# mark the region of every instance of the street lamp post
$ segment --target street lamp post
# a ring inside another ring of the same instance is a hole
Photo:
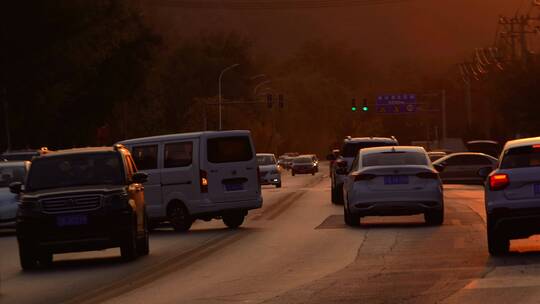
[[[241,64],[236,63],[222,70],[219,76],[218,83],[218,97],[219,125],[219,129],[221,132],[222,128],[222,96],[221,92],[222,90],[222,86],[221,84],[222,78],[225,72],[236,67],[240,65]]]

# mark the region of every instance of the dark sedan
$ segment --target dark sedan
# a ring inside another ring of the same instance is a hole
[[[445,169],[439,174],[444,183],[477,184],[483,184],[484,179],[478,175],[478,171],[482,168],[488,167],[495,168],[497,163],[497,159],[486,154],[480,153],[454,153],[439,159],[432,164]]]

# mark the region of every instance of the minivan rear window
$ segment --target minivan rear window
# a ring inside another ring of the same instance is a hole
[[[239,162],[248,161],[253,159],[253,153],[249,137],[245,136],[231,136],[227,137],[211,138],[207,140],[207,151],[208,161],[212,163],[218,163]]]
[[[524,147],[519,147],[507,150],[504,155],[501,164],[501,169],[523,168],[528,167],[536,167],[540,166],[540,149],[529,146]]]

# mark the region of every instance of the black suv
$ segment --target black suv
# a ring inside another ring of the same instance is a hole
[[[142,185],[147,179],[147,174],[138,172],[129,151],[119,144],[113,147],[85,148],[58,151],[35,157],[32,162],[25,183],[12,183],[10,187],[11,191],[20,195],[20,200],[16,223],[20,262],[23,269],[30,269],[40,266],[46,266],[52,263],[53,254],[58,253],[97,250],[120,246],[122,258],[129,261],[140,255],[147,255],[149,251],[147,220],[144,197],[144,189]]]

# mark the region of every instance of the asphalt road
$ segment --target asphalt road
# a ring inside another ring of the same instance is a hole
[[[26,273],[20,270],[15,236],[8,232],[0,234],[0,303],[134,303],[393,303],[506,303],[518,301],[522,303],[539,303],[540,297],[540,238],[512,241],[511,254],[501,258],[490,258],[486,248],[482,187],[455,185],[445,187],[446,220],[442,227],[425,226],[422,216],[366,218],[360,228],[348,228],[342,222],[342,207],[329,204],[328,167],[324,164],[316,176],[296,176],[284,175],[283,188],[264,187],[264,208],[251,212],[241,230],[227,230],[220,221],[196,222],[190,233],[178,234],[167,228],[159,229],[151,234],[151,254],[134,262],[122,263],[117,249],[84,253],[55,255],[53,268]]]

